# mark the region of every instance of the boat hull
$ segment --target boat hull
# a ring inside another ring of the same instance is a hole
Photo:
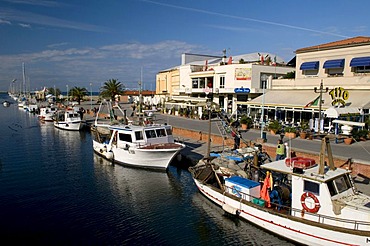
[[[181,144],[171,144],[171,146],[177,146],[173,148],[137,148],[131,147],[126,149],[124,148],[117,148],[116,146],[112,146],[112,148],[109,148],[108,144],[96,142],[94,139],[93,144],[93,148],[96,153],[102,156],[107,159],[119,164],[151,169],[166,170],[171,162],[179,153],[185,146]],[[166,146],[162,144],[161,147]]]
[[[79,131],[81,130],[83,126],[83,122],[79,121],[75,121],[77,122],[54,122],[54,126],[57,128],[65,130],[74,131]]]
[[[321,226],[319,223],[307,223],[307,221],[299,219],[291,219],[291,216],[274,214],[265,209],[257,207],[259,205],[241,203],[239,198],[235,197],[229,196],[217,189],[208,185],[201,183],[198,179],[193,178],[196,185],[201,193],[220,207],[227,207],[229,211],[237,211],[238,216],[266,230],[288,239],[292,241],[307,245],[369,245],[370,241],[369,232],[364,232],[362,236],[361,233],[354,233],[338,230],[331,230]]]

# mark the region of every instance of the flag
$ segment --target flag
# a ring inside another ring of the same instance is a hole
[[[232,57],[230,55],[228,62],[227,63],[228,65],[232,64]]]
[[[320,96],[318,96],[318,97],[304,106],[304,108],[306,108],[312,106],[317,106],[319,102]]]

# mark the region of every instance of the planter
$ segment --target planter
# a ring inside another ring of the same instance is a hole
[[[296,133],[291,132],[287,132],[286,134],[285,132],[285,137],[290,138],[288,139],[292,139],[296,137]]]
[[[345,144],[350,145],[352,143],[353,139],[351,138],[345,138],[344,141]]]
[[[246,124],[241,124],[242,131],[243,130],[247,130],[248,129],[248,125]]]
[[[300,138],[305,139],[306,139],[307,135],[307,133],[305,132],[301,132],[300,134]]]
[[[270,132],[272,135],[276,135],[276,132],[278,131],[274,130],[270,130]]]

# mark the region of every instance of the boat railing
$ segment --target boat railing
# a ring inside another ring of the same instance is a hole
[[[327,225],[336,226],[340,223],[342,224],[341,227],[349,229],[358,230],[367,230],[370,226],[370,222],[339,218],[334,217],[315,213],[311,213],[303,210],[290,207],[279,203],[269,202],[269,208],[265,207],[268,209],[276,209],[278,213],[284,213],[289,216],[290,215],[299,218],[301,218]],[[242,203],[249,203],[249,199],[254,205],[253,199],[263,200],[265,205],[267,202],[259,197],[255,197],[242,191],[238,191],[238,196],[232,194],[228,192],[231,196],[239,197],[243,199],[237,199]],[[232,190],[232,187],[225,186],[225,191]],[[310,219],[304,218],[305,215],[310,216]],[[196,172],[196,168],[194,171]]]

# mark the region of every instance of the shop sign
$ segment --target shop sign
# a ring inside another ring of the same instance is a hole
[[[341,106],[339,105],[345,106],[346,102],[347,99],[348,101],[349,96],[349,92],[343,88],[341,87],[337,87],[333,89],[329,92],[330,97],[331,95],[332,102],[332,106],[337,106],[335,105]]]
[[[235,88],[234,91],[236,93],[249,93],[250,91],[250,89],[248,88]]]

